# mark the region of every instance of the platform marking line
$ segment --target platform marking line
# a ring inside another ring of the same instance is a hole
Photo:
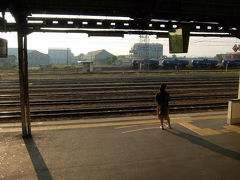
[[[120,133],[128,133],[140,131],[144,130],[155,129],[157,128],[158,130],[160,127],[160,123],[154,123],[158,126],[150,127],[141,128],[130,130],[123,131]],[[114,129],[118,129],[129,128],[142,126],[144,125],[134,125],[132,126],[123,126],[117,127]],[[164,122],[164,126],[167,126],[166,122],[165,124]],[[154,124],[150,124],[148,125],[152,125]],[[173,122],[172,124],[174,124]]]
[[[185,123],[197,120],[212,119],[221,118],[226,117],[222,115],[218,116],[220,115],[212,117],[211,116],[207,117],[197,117],[199,118],[194,117],[190,118],[191,117],[181,118],[179,117],[171,118],[171,124],[178,123],[178,124],[183,123]],[[141,126],[144,124],[138,124],[140,125],[135,125],[125,126],[115,127],[115,129],[134,128],[133,127]],[[145,128],[138,128],[140,129],[130,130],[124,131],[121,133],[137,132],[135,131],[145,130]],[[160,126],[160,120],[155,120],[159,123],[154,123],[157,124]],[[210,129],[206,129],[210,131],[212,130]],[[195,127],[192,126],[193,130]],[[190,125],[189,123],[189,129],[190,127],[191,123]],[[204,134],[204,133],[205,132],[201,133]],[[159,128],[161,127],[156,127]],[[164,124],[166,124],[165,122]],[[150,123],[149,125],[151,125]],[[196,128],[198,128],[197,126]]]
[[[221,134],[221,132],[219,131],[208,128],[203,128],[203,129],[196,126],[188,122],[182,122],[184,123],[179,123],[179,124],[192,131],[202,136],[212,135]]]
[[[71,125],[67,124],[65,125],[47,126],[40,126],[36,127],[32,126],[32,130],[40,131],[45,130],[58,130],[67,129],[86,128],[102,127],[113,126],[118,126],[135,125],[154,124],[158,124],[159,122],[159,120],[149,120],[145,121],[141,120],[142,121],[138,121],[120,122],[103,123],[85,124],[75,124]],[[172,119],[172,123],[187,122],[191,121],[192,120],[211,119],[215,119],[218,117],[223,117],[221,116],[216,116],[212,117],[203,117],[199,118],[183,119]],[[19,127],[9,128],[3,128],[0,132],[18,132],[22,130],[21,128],[21,124],[19,122]]]
[[[132,121],[106,122],[92,123],[86,124],[88,123],[82,124],[67,124],[69,123],[57,125],[59,124],[57,124],[54,126],[48,126],[47,123],[44,127],[44,122],[42,126],[32,126],[32,131],[36,131],[55,130],[74,129],[83,128],[90,128],[103,127],[122,126],[123,129],[125,125],[125,128],[135,125],[135,126],[140,125],[160,124],[159,120],[154,119],[156,120],[148,120]],[[191,118],[185,118],[181,119],[177,118],[172,118],[172,123],[178,123],[191,130],[192,129],[197,133],[201,135],[210,135],[228,132],[236,132],[240,133],[240,128],[233,126],[227,126],[227,128],[219,131],[210,129],[201,129],[189,123],[196,120],[208,120],[220,118],[224,118],[227,117],[222,115],[218,115],[216,116],[197,117]],[[9,132],[18,132],[22,131],[21,125],[22,124],[18,123],[19,127],[0,127],[3,129],[0,129],[0,133]]]
[[[223,127],[227,129],[223,130],[223,131],[232,132],[240,133],[240,126],[238,125],[239,126],[235,125],[228,125]]]
[[[150,125],[157,124],[157,121],[156,123],[142,124],[138,124],[126,126],[120,126],[113,128],[116,129],[120,129],[129,128],[141,126],[146,125]]]
[[[36,131],[53,130],[59,130],[70,129],[87,128],[105,127],[114,126],[129,125],[146,124],[153,124],[159,122],[156,120],[149,120],[145,121],[138,121],[120,122],[102,123],[86,124],[82,124],[66,125],[48,126],[40,126],[36,127],[32,126],[32,131]],[[0,130],[0,134],[2,132],[17,132],[22,131],[21,126],[20,126],[16,128],[4,128]]]
[[[199,135],[203,136],[216,135],[226,133],[232,132],[239,133],[240,135],[240,126],[234,125],[227,125],[222,128],[224,129],[216,130],[208,128],[200,128],[194,125],[189,122],[181,122],[183,123],[179,123],[179,124],[192,131],[198,134]]]
[[[160,129],[159,125],[158,127],[154,126],[155,127],[149,127],[136,129],[127,131],[120,132],[124,134],[127,133],[135,132],[145,130],[156,129]]]
[[[182,119],[181,122],[175,122],[177,121],[172,122],[175,123],[179,124],[188,129],[196,133],[201,136],[217,135],[220,134],[232,132],[235,132],[240,134],[240,126],[232,125],[227,125],[222,128],[224,129],[216,130],[208,128],[200,128],[196,126],[191,123],[192,122],[195,120],[199,120],[200,119],[188,120]],[[140,131],[150,129],[160,128],[158,127],[151,127],[153,128],[147,127],[149,128],[140,128],[126,131],[120,132],[123,133],[128,133]],[[123,128],[129,128],[137,126],[139,126],[140,125],[135,125],[133,126],[126,126],[118,127],[118,129]],[[206,118],[210,120],[212,118]],[[204,117],[203,119],[205,119]]]

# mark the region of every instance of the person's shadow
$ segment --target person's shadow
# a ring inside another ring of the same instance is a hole
[[[33,138],[25,138],[24,141],[29,154],[34,167],[36,173],[39,180],[51,180],[53,179],[47,166],[40,152],[39,151],[37,146]]]
[[[167,131],[169,132],[176,136],[183,138],[187,140],[193,144],[196,144],[212,151],[228,157],[236,160],[240,160],[240,153],[233,151],[217,145],[210,142],[197,136],[192,135],[175,129],[172,129]]]

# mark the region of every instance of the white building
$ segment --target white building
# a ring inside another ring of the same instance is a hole
[[[158,43],[135,43],[130,52],[132,55],[133,59],[140,59],[138,60],[145,59],[153,59],[157,60],[162,58],[163,54],[163,45]]]
[[[107,62],[105,62],[107,58],[113,58],[114,56],[114,55],[110,53],[103,49],[103,50],[92,51],[87,53],[87,54],[83,56],[83,60],[93,61],[95,65],[103,65]]]
[[[61,65],[71,65],[73,60],[73,54],[71,53],[71,49],[67,48],[68,49],[48,49],[48,54],[50,58],[50,64]]]
[[[0,68],[3,67],[10,67],[16,65],[16,56],[12,55],[8,55],[8,57],[4,58],[0,58]]]
[[[8,48],[8,55],[12,55],[16,57],[16,63],[18,63],[18,48]],[[27,50],[29,56],[29,52],[30,53],[35,50],[29,50],[31,49]]]
[[[36,67],[42,65],[48,65],[49,63],[49,57],[48,55],[35,50],[33,52],[32,50],[29,54],[28,52],[28,66],[32,67]]]

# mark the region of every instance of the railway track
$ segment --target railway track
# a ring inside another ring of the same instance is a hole
[[[131,94],[138,94],[151,95],[155,94],[158,90],[158,88],[155,89],[151,88],[147,90],[142,89],[118,90],[117,89],[109,91],[82,91],[77,91],[77,92],[69,90],[69,92],[64,92],[58,91],[60,92],[50,91],[44,91],[38,90],[42,92],[40,93],[35,93],[31,92],[29,96],[31,97],[29,98],[42,97],[48,98],[53,97],[66,97],[71,96],[75,97],[80,96],[88,96],[95,95],[93,96],[102,95],[112,95],[117,94],[115,93],[122,94],[121,93],[126,95]],[[213,87],[209,87],[205,88],[205,87],[195,89],[191,87],[184,89],[177,89],[179,90],[169,88],[168,92],[172,94],[178,93],[205,93],[210,91],[211,92],[215,91],[216,92],[226,92],[226,86],[219,88]],[[19,93],[15,93],[7,91],[6,90],[6,94],[2,93],[0,96],[0,100],[3,99],[10,98],[8,99],[15,98],[19,98]],[[227,91],[230,92],[237,91],[238,87],[236,86],[234,87],[228,87]]]
[[[156,106],[149,105],[147,106],[138,106],[116,107],[111,107],[91,108],[87,108],[69,109],[47,110],[37,110],[31,111],[31,118],[34,119],[47,118],[49,119],[62,117],[60,118],[69,117],[73,117],[78,116],[76,117],[97,116],[105,116],[117,114],[127,114],[152,113],[156,112]],[[184,112],[188,110],[211,109],[226,109],[227,107],[227,103],[201,103],[199,104],[180,104],[170,105],[170,112],[172,113],[182,111],[184,110]],[[7,111],[3,112],[0,112],[0,121],[16,120],[20,120],[21,116],[20,115],[20,111]]]
[[[92,87],[94,88],[88,87],[81,88],[79,87],[74,87],[54,88],[39,88],[35,89],[31,88],[29,89],[29,93],[34,94],[38,93],[57,92],[87,92],[97,92],[116,91],[127,91],[134,90],[132,91],[141,90],[141,91],[148,90],[156,90],[156,91],[160,88],[157,86],[129,86],[127,87]],[[191,85],[179,86],[172,86],[170,85],[168,86],[169,90],[178,89],[197,89],[202,88],[203,85],[193,85],[189,84]],[[0,89],[0,93],[3,94],[9,93],[13,94],[13,93],[17,94],[19,91],[19,89]],[[220,84],[213,85],[207,84],[209,85],[205,85],[208,89],[225,88],[227,84],[223,84],[219,85]],[[229,89],[234,89],[235,86],[237,89],[237,83],[235,84],[229,84],[227,85],[232,88]]]
[[[218,84],[233,84],[238,83],[238,82],[237,78],[233,80],[220,80],[222,81],[216,80],[200,80],[196,81],[180,80],[174,82],[170,81],[159,80],[157,81],[144,81],[140,82],[136,81],[137,82],[120,81],[114,82],[116,81],[108,82],[87,82],[89,83],[83,82],[57,82],[50,82],[52,83],[44,82],[45,83],[37,82],[29,82],[30,89],[31,88],[52,88],[52,87],[56,88],[73,87],[77,87],[81,88],[86,87],[111,87],[140,86],[153,86],[157,85],[157,86],[161,83],[166,83],[170,86],[184,86],[192,84],[190,85]],[[10,83],[2,83],[4,82],[0,83],[0,89],[10,88],[13,89],[19,89],[19,83],[14,82]]]
[[[237,97],[238,82],[238,78],[228,78],[162,78],[152,79],[148,78],[142,79],[119,79],[89,80],[61,80],[31,81],[29,85],[30,106],[35,107],[31,111],[31,118],[36,120],[42,118],[46,119],[57,118],[59,119],[64,118],[96,116],[122,115],[139,114],[153,114],[156,110],[154,103],[154,97],[159,88],[160,83],[164,82],[168,84],[168,90],[171,95],[171,102],[170,109],[171,113],[177,112],[196,111],[218,109],[227,109],[226,99],[232,99]],[[19,96],[19,86],[17,81],[0,81],[0,108],[5,110],[0,113],[0,121],[20,120],[20,111],[14,111],[10,109],[20,109]],[[60,107],[63,109],[58,109]]]
[[[30,101],[30,105],[33,106],[47,106],[66,105],[76,105],[87,104],[106,103],[115,103],[138,102],[136,103],[143,102],[152,102],[154,101],[154,97],[148,97],[142,98],[138,97],[132,98],[114,98],[94,99],[72,99],[52,100],[36,100]],[[176,96],[172,96],[171,99],[172,101],[183,100],[205,99],[218,98],[230,98],[232,99],[237,98],[237,95],[231,94],[228,94],[224,95],[196,95]],[[18,101],[1,101],[0,103],[0,107],[16,107],[20,105],[20,102]]]
[[[49,79],[29,80],[29,83],[38,83],[45,84],[43,83],[56,84],[68,84],[69,82],[76,83],[118,83],[119,81],[124,82],[135,82],[133,83],[140,82],[161,82],[159,81],[169,82],[188,81],[186,82],[197,81],[231,81],[238,80],[238,76],[228,76],[230,77],[224,76],[204,76],[204,75],[196,77],[185,77],[181,76],[177,77],[171,76],[165,75],[167,76],[153,77],[135,77],[105,78],[100,78],[102,79],[96,78],[76,78],[70,79],[72,78],[63,79],[65,78],[59,79]],[[0,84],[5,84],[3,83],[12,84],[19,84],[19,80],[0,80]],[[29,76],[31,76],[30,73]],[[41,74],[38,75],[41,76]]]

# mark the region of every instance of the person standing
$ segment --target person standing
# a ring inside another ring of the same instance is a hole
[[[170,99],[170,95],[169,94],[166,90],[167,85],[166,84],[162,84],[160,88],[160,91],[156,94],[156,98],[155,99],[157,103],[157,115],[161,125],[160,126],[161,129],[164,130],[164,127],[163,124],[165,118],[168,122],[168,127],[171,128],[170,120],[169,115],[169,104],[168,104]]]

